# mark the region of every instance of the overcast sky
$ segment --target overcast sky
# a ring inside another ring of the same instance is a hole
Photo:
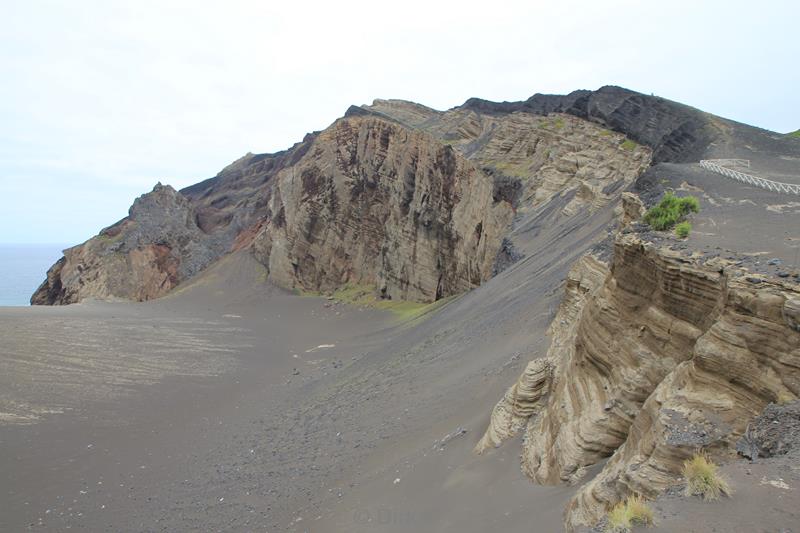
[[[630,0],[485,2],[392,1],[246,2],[68,0],[61,2],[1,0],[3,21],[0,36],[0,188],[3,201],[0,213],[0,242],[80,243],[125,215],[133,199],[160,181],[179,188],[209,177],[246,152],[270,152],[286,148],[311,131],[325,128],[352,104],[370,103],[375,98],[404,98],[444,110],[474,96],[495,100],[520,100],[536,92],[561,93],[613,84],[677,100],[726,117],[781,132],[800,129],[800,41],[798,35],[799,1],[634,1]]]

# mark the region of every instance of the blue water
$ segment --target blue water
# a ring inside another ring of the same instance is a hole
[[[70,246],[62,244],[0,244],[0,306],[24,306],[29,305],[29,300],[32,294],[46,278],[47,269],[62,256],[62,250]]]

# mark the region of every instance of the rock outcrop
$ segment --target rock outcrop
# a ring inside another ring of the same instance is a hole
[[[633,232],[617,236],[613,262],[603,282],[576,300],[576,281],[570,280],[548,357],[553,369],[551,382],[544,386],[526,371],[515,386],[519,391],[534,387],[548,391],[516,414],[514,425],[519,428],[529,412],[522,455],[523,470],[539,483],[578,482],[589,467],[611,457],[597,476],[584,485],[568,505],[566,527],[595,524],[609,508],[632,492],[651,497],[677,480],[682,462],[702,447],[714,454],[731,455],[749,420],[770,402],[791,400],[800,396],[800,332],[799,328],[800,290],[796,285],[774,281],[750,282],[729,265],[708,266],[647,242]],[[514,432],[500,433],[494,426],[505,422],[496,409],[484,443],[494,445]]]
[[[347,284],[369,287],[382,297],[428,302],[471,289],[520,258],[508,236],[513,218],[560,199],[559,209],[568,217],[616,202],[620,195],[650,164],[651,149],[607,128],[571,114],[537,114],[545,108],[486,114],[467,105],[443,113],[410,102],[377,100],[372,106],[355,107],[325,131],[313,133],[286,151],[273,154],[247,154],[211,178],[178,192],[163,186],[137,200],[128,217],[79,246],[67,250],[30,301],[35,304],[68,304],[87,298],[144,300],[159,297],[229,252],[247,247],[270,271],[271,280],[288,288],[328,292]]]
[[[546,357],[530,361],[523,373],[515,384],[510,387],[493,411],[489,427],[475,448],[476,453],[482,453],[488,449],[499,446],[504,441],[518,434],[525,426],[545,405],[545,399],[550,395],[554,375],[559,369],[558,363],[563,359],[562,354],[572,348],[576,327],[579,322],[577,318],[582,311],[588,296],[598,289],[602,284],[607,272],[607,264],[592,255],[586,255],[573,266],[566,282],[564,298],[555,317],[547,333],[551,336],[551,346]]]
[[[409,127],[427,132],[454,148],[477,165],[496,177],[498,184],[496,194],[518,198],[517,207],[522,212],[542,205],[557,196],[572,196],[564,209],[565,214],[572,215],[583,209],[595,210],[616,200],[620,192],[645,170],[651,162],[651,150],[628,139],[625,135],[608,130],[592,122],[567,114],[540,115],[523,109],[501,114],[483,114],[467,106],[440,112],[413,103],[396,100],[377,100],[370,106],[364,106],[361,111],[391,118]]]
[[[449,146],[437,142],[424,132],[412,131],[378,117],[349,117],[340,120],[318,136],[302,160],[275,175],[268,211],[274,214],[257,235],[254,244],[255,256],[269,268],[271,279],[282,285],[316,291],[331,291],[345,284],[376,286],[382,297],[422,301],[431,301],[467,290],[488,279],[513,213],[511,201],[493,196],[495,182]]]
[[[764,154],[777,141],[766,132],[718,118],[678,103],[616,87],[604,87],[596,91],[576,91],[567,95],[535,95],[525,101],[496,103],[473,99],[445,112],[401,100],[377,100],[371,105],[351,108],[326,131],[312,133],[286,151],[270,154],[247,154],[214,177],[175,193],[173,204],[154,202],[163,212],[131,213],[126,219],[82,245],[68,250],[30,301],[37,304],[71,303],[86,298],[122,298],[138,300],[158,297],[230,251],[249,247],[270,269],[273,280],[289,287],[328,291],[346,283],[366,284],[384,296],[428,301],[473,287],[508,265],[515,244],[508,234],[510,220],[551,205],[568,218],[616,204],[622,192],[651,165],[693,161],[731,146],[747,145]],[[624,204],[623,225],[636,216],[634,204]],[[500,249],[505,258],[491,257]]]
[[[138,198],[130,209],[128,217],[108,228],[82,245],[65,250],[64,255],[48,272],[46,280],[31,298],[31,304],[68,304],[91,298],[111,300],[120,299],[146,300],[162,296],[181,281],[189,278],[201,271],[222,252],[222,244],[210,238],[198,227],[194,208],[186,198],[171,187],[158,184],[153,191]]]
[[[646,211],[644,204],[640,198],[636,194],[629,192],[623,192],[621,196],[621,201],[616,212],[620,216],[619,225],[620,228],[624,228],[630,225],[631,223],[639,221],[644,215]]]
[[[766,458],[789,454],[800,455],[800,400],[786,402],[784,398],[780,398],[781,403],[771,403],[767,405],[763,412],[752,421],[747,427],[745,433],[735,446],[738,453],[754,461],[760,458]]]
[[[537,94],[525,101],[496,103],[473,98],[467,101],[462,107],[481,111],[488,114],[504,114],[523,110],[535,114],[566,113],[603,126],[624,134],[636,142],[653,148],[653,163],[668,162],[682,163],[698,160],[718,136],[719,125],[708,114],[685,105],[652,95],[647,95],[615,86],[605,86],[596,91],[579,90],[566,95],[549,95]]]

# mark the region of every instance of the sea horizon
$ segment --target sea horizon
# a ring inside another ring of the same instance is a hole
[[[15,306],[28,306],[32,294],[46,278],[47,271],[62,255],[63,250],[72,245],[62,243],[0,243],[0,307]]]

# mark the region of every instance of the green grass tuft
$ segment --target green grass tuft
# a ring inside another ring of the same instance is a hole
[[[687,238],[691,231],[692,227],[691,223],[687,221],[679,222],[675,227],[675,234],[680,238]]]
[[[621,144],[620,147],[625,150],[631,151],[635,150],[638,146],[639,145],[635,142],[629,139],[625,139]]]
[[[607,515],[606,533],[626,533],[630,532],[632,527],[637,526],[652,526],[654,522],[654,513],[642,496],[629,496],[625,501],[617,503]]]
[[[667,192],[657,205],[648,210],[644,217],[644,221],[651,226],[654,230],[661,231],[668,230],[674,227],[677,223],[682,221],[688,214],[699,212],[699,200],[693,196],[683,197],[677,197],[671,192]]]
[[[800,138],[800,130],[798,130],[787,134],[789,137]]]
[[[687,483],[685,492],[687,496],[701,496],[704,500],[709,501],[718,500],[722,495],[729,496],[734,492],[728,483],[719,473],[719,466],[712,462],[706,453],[700,452],[684,462],[683,469],[683,474]]]

